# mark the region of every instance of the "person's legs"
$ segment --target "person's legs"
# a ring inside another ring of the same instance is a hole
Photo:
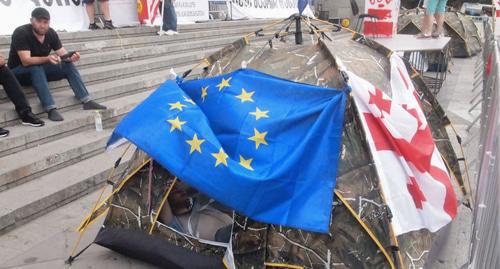
[[[168,10],[167,15],[168,13],[169,29],[170,30],[177,32],[177,18],[174,5],[173,4],[172,0],[165,0],[167,1],[167,5],[166,6]]]
[[[168,16],[166,15],[167,13],[167,6],[164,2],[160,2],[160,6],[159,7],[161,12],[163,22],[162,25],[161,30],[163,31],[167,31],[169,26]],[[167,1],[169,0],[164,0]]]
[[[104,22],[104,29],[113,29],[115,28],[113,24],[112,23],[109,6],[109,1],[107,0],[101,0],[99,1],[101,10],[103,12],[105,21]]]
[[[31,109],[25,96],[21,89],[21,86],[14,75],[8,67],[4,66],[5,67],[0,67],[0,85],[2,85],[8,97],[13,103],[18,114],[21,115],[26,112],[31,110]]]
[[[108,21],[112,20],[111,19],[109,7],[109,1],[99,1],[101,11],[102,11],[104,15],[104,19]]]
[[[438,2],[438,0],[428,0],[426,3],[426,9],[425,14],[423,19],[422,32],[422,37],[430,37],[432,33],[433,19],[434,14],[435,14]]]
[[[436,20],[437,26],[435,35],[438,36],[443,34],[444,32],[444,22],[445,18],[444,14],[446,9],[446,0],[439,0],[438,4],[437,5],[436,12],[434,15],[434,16]]]
[[[174,4],[173,6],[172,0],[164,0],[163,5],[163,22],[162,29],[163,31],[167,31],[171,30],[172,31],[177,31],[177,17],[175,11]],[[161,6],[160,9],[162,8]]]
[[[94,1],[92,0],[84,0],[83,2],[85,5],[90,24],[94,24],[95,22],[95,16]]]
[[[27,67],[19,66],[11,70],[16,76],[22,84],[27,85],[32,85],[38,96],[45,111],[57,108],[51,95],[46,74],[45,73],[44,66],[49,66],[52,64],[46,64],[42,65],[37,65]]]
[[[78,71],[73,63],[61,62],[61,65],[44,65],[44,70],[48,81],[56,81],[65,78],[67,79],[74,93],[76,98],[83,103],[90,101],[90,97],[88,92]]]
[[[33,114],[25,95],[22,91],[21,86],[15,76],[8,67],[4,67],[0,67],[0,83],[3,87],[6,92],[8,97],[14,104],[17,112],[20,118],[23,125],[27,125],[37,127],[43,126],[45,123]]]
[[[85,6],[86,10],[89,20],[89,28],[87,29],[93,30],[97,30],[101,28],[95,23],[95,15],[94,0],[83,0],[82,2]]]

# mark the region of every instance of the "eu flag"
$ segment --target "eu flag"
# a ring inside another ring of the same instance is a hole
[[[255,220],[318,232],[328,232],[343,125],[343,118],[348,91],[324,88],[293,82],[248,69],[242,69],[220,76],[183,82],[167,81],[125,117],[115,129],[108,146],[125,138],[147,153],[169,171],[195,188],[218,201]]]

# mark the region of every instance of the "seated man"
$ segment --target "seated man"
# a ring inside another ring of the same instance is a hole
[[[48,81],[54,81],[66,78],[68,81],[77,99],[81,101],[85,110],[92,110],[107,109],[105,107],[92,101],[79,73],[73,63],[80,59],[80,53],[68,54],[67,50],[63,47],[57,34],[53,29],[49,27],[50,19],[50,14],[45,8],[35,8],[32,13],[31,24],[27,24],[19,27],[13,32],[8,65],[16,76],[22,85],[32,85],[39,97],[43,107],[48,114],[49,119],[53,121],[62,121],[63,117],[59,113],[56,106],[49,89]],[[57,55],[49,55],[53,49]]]
[[[27,125],[37,127],[43,126],[45,123],[33,114],[26,98],[22,91],[21,87],[15,77],[10,70],[6,65],[6,61],[4,57],[0,54],[0,85],[2,85],[8,97],[14,104],[17,112],[20,118],[23,125]],[[0,128],[0,137],[5,137],[9,135],[9,131],[2,128]]]
[[[199,193],[195,193],[189,197],[185,188],[191,188],[179,181],[174,187],[168,198],[168,203],[166,203],[160,213],[159,220],[164,224],[172,228],[181,233],[187,234],[202,239],[217,242],[228,243],[231,237],[232,225],[232,217],[226,212],[228,209],[203,195]]]

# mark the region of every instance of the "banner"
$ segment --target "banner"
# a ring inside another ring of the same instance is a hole
[[[174,0],[174,5],[177,17],[178,24],[183,24],[194,23],[198,21],[205,21],[209,20],[209,9],[208,0]],[[138,5],[139,3],[138,10],[140,17],[141,23],[150,25],[151,24],[158,26],[162,24],[162,13],[159,9],[160,4],[161,0],[139,0]],[[169,1],[171,0],[164,0]]]
[[[175,9],[177,16],[179,24],[188,23],[193,23],[199,21],[205,21],[209,20],[209,7],[208,0],[176,0],[174,3]]]
[[[2,21],[0,25],[0,34],[5,35],[11,35],[15,29],[19,26],[29,23],[31,16],[31,11],[37,7],[42,7],[47,9],[51,15],[51,27],[59,31],[76,31],[88,29],[88,18],[81,0],[0,0],[0,17]]]
[[[140,24],[138,18],[138,6],[136,0],[112,0],[114,1],[109,1],[110,13],[114,26],[119,27],[132,26],[136,26]]]
[[[298,13],[298,8],[297,6],[298,0],[228,0],[227,3],[229,16],[233,19],[261,19],[286,18],[293,14]],[[304,9],[303,15],[314,17],[314,15],[309,5]]]
[[[400,0],[365,0],[365,13],[368,14],[377,16],[378,20],[367,18],[364,21],[363,33],[368,36],[386,37],[390,37],[397,34],[397,22],[399,14]]]

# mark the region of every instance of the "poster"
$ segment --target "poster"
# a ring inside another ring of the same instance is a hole
[[[385,37],[390,37],[397,34],[397,22],[399,14],[400,0],[365,0],[365,13],[377,16],[379,20],[367,18],[364,19],[363,29],[363,33],[368,36]]]

